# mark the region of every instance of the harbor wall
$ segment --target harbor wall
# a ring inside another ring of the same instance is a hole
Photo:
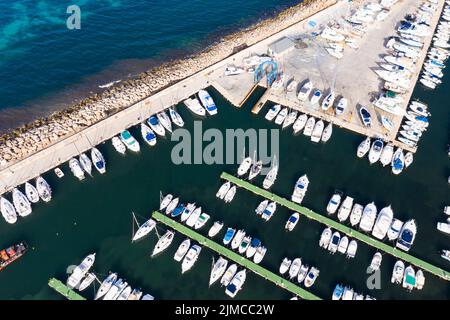
[[[314,1],[310,0],[287,9],[276,16],[258,23],[239,32],[226,36],[217,43],[194,56],[164,64],[140,75],[137,79],[126,81],[65,110],[54,114],[45,119],[39,119],[0,137],[0,193],[8,191],[14,187],[45,172],[117,134],[124,129],[143,121],[149,116],[167,107],[172,103],[180,101],[191,95],[200,89],[211,85],[204,77],[217,68],[218,64],[230,63],[234,54],[246,51],[245,49],[273,36],[286,29],[337,3],[337,0]],[[172,98],[166,105],[161,104],[163,96]]]

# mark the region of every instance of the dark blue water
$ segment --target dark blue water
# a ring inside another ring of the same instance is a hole
[[[183,1],[175,0],[160,1],[154,0],[91,0],[71,1],[45,0],[18,0],[13,2],[0,1],[0,110],[8,109],[0,119],[0,130],[16,125],[18,121],[24,121],[62,107],[68,103],[85,96],[102,84],[136,74],[168,59],[182,56],[199,50],[224,35],[255,22],[300,1],[292,0],[187,0]],[[77,4],[81,10],[81,30],[69,30],[66,25],[66,19],[70,16],[66,12],[68,5]]]

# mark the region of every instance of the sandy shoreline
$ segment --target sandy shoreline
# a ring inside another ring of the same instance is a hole
[[[15,129],[11,132],[0,137],[0,168],[4,168],[19,161],[112,115],[177,82],[190,76],[220,61],[236,52],[256,43],[336,3],[336,0],[305,0],[304,2],[289,8],[281,12],[276,16],[257,23],[243,30],[220,39],[216,44],[207,48],[195,56],[190,56],[184,59],[168,62],[143,73],[135,79],[124,81],[113,87],[103,92],[84,99],[81,103],[72,106],[62,111],[57,112],[44,119],[39,119]]]

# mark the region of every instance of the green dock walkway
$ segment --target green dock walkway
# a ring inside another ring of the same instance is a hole
[[[240,265],[252,271],[262,277],[304,299],[313,300],[320,300],[320,298],[285,279],[242,256],[206,237],[168,217],[156,211],[153,214],[153,218],[158,221],[179,232],[205,246]]]
[[[356,230],[342,224],[323,215],[316,213],[309,209],[272,193],[241,179],[227,173],[223,172],[220,177],[226,180],[265,198],[268,199],[299,213],[311,219],[315,220],[339,231],[349,236],[357,239],[369,245],[394,256],[400,259],[418,267],[445,280],[450,281],[450,273],[429,263],[415,257],[401,250],[388,245]]]
[[[61,281],[54,278],[51,278],[48,283],[49,286],[69,300],[86,300],[85,298],[81,296],[61,282]]]

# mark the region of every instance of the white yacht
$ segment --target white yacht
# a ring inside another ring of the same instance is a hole
[[[266,114],[265,117],[266,120],[271,121],[277,116],[281,109],[281,105],[277,104],[271,107]]]
[[[151,218],[150,218],[141,225],[139,227],[135,234],[134,234],[132,238],[132,242],[135,242],[141,239],[151,232],[156,226],[156,221]]]
[[[199,218],[202,212],[202,211],[201,207],[198,207],[190,214],[185,223],[186,223],[186,225],[190,227],[194,227],[195,224]]]
[[[332,231],[331,228],[328,227],[324,229],[321,235],[319,242],[319,246],[326,249],[328,246],[331,240],[332,235]]]
[[[298,273],[297,280],[297,281],[300,285],[305,279],[308,273],[309,269],[309,268],[306,264],[302,264]]]
[[[194,225],[194,229],[197,230],[203,227],[209,220],[210,219],[210,215],[207,214],[203,212],[204,213],[201,213]]]
[[[393,212],[390,206],[382,208],[378,215],[372,231],[372,235],[376,238],[380,240],[384,239],[391,225],[393,218]]]
[[[362,141],[359,145],[357,151],[357,156],[360,158],[364,157],[370,149],[371,144],[371,140],[370,137],[368,137]]]
[[[264,211],[268,205],[269,204],[269,200],[266,199],[260,202],[260,203],[255,210],[255,212],[257,215],[261,215]]]
[[[396,175],[400,174],[403,170],[405,166],[405,160],[403,152],[404,151],[400,148],[398,148],[394,154],[392,160],[391,165],[392,169],[392,173],[393,173]]]
[[[174,238],[174,232],[169,230],[159,239],[154,248],[151,255],[152,257],[162,252],[169,247],[172,242]]]
[[[83,180],[85,177],[84,171],[83,170],[78,160],[74,158],[71,158],[69,161],[69,166],[71,170],[75,177],[79,179],[79,180]]]
[[[380,159],[381,164],[382,162],[383,167],[387,165],[391,164],[394,153],[394,148],[393,144],[390,143],[386,145],[383,150]]]
[[[11,224],[15,223],[17,220],[17,214],[15,209],[12,203],[4,197],[0,196],[0,208],[2,215],[6,221],[7,222]]]
[[[342,115],[345,111],[348,105],[348,100],[346,98],[342,97],[341,97],[338,102],[335,108],[335,112],[336,116],[338,116]]]
[[[206,111],[204,108],[196,98],[189,98],[183,101],[187,108],[195,114],[200,116],[204,116],[206,115]]]
[[[236,273],[230,283],[227,285],[225,293],[232,298],[234,298],[239,291],[241,290],[244,283],[246,279],[246,271],[245,269]]]
[[[335,99],[335,95],[334,91],[331,91],[324,99],[321,106],[323,111],[327,111],[334,103]]]
[[[111,288],[111,287],[113,284],[117,279],[117,274],[115,273],[111,273],[101,284],[95,296],[95,300],[97,300],[103,297]]]
[[[387,233],[388,239],[392,241],[396,240],[398,237],[402,228],[404,223],[401,220],[394,218]]]
[[[37,203],[39,200],[39,194],[37,190],[31,183],[27,182],[25,184],[25,193],[28,199],[31,203]]]
[[[299,220],[299,213],[295,212],[289,217],[285,225],[285,229],[288,231],[292,231],[295,227],[297,224]]]
[[[301,258],[295,258],[290,266],[289,271],[289,278],[291,279],[297,277],[299,271],[302,264],[301,262]]]
[[[233,264],[229,266],[224,274],[221,279],[221,285],[226,286],[230,283],[237,271],[237,267],[238,268],[237,264]]]
[[[106,171],[106,162],[102,154],[98,149],[94,147],[94,148],[91,149],[91,157],[94,167],[100,174],[104,174]]]
[[[244,237],[239,245],[238,250],[238,251],[240,254],[244,254],[247,250],[249,247],[251,243],[252,237],[248,235]]]
[[[263,188],[265,189],[269,189],[274,183],[277,177],[278,171],[278,164],[274,163],[272,167],[267,174],[263,182]]]
[[[340,240],[338,245],[337,252],[344,254],[348,251],[347,250],[349,243],[349,238],[347,236],[343,236]]]
[[[115,150],[119,153],[123,155],[124,155],[126,151],[126,147],[124,143],[116,136],[114,136],[111,140],[111,142]]]
[[[358,225],[360,222],[362,216],[363,210],[363,206],[357,203],[355,203],[352,209],[350,216],[350,224],[353,226]]]
[[[213,226],[209,229],[208,233],[208,237],[212,238],[220,232],[220,231],[223,227],[223,222],[219,221],[215,221],[217,222],[214,222]]]
[[[237,231],[231,243],[231,248],[234,250],[238,249],[239,246],[243,240],[246,234],[246,232],[242,229]]]
[[[90,270],[93,265],[95,261],[95,253],[93,253],[84,258],[82,262],[76,267],[68,278],[67,281],[67,286],[71,289],[75,288],[81,281],[85,276],[88,271]]]
[[[340,233],[337,231],[335,231],[332,235],[332,236],[327,249],[332,253],[334,254],[337,250],[341,237]]]
[[[198,245],[193,245],[189,250],[185,256],[182,262],[182,273],[184,273],[189,270],[190,270],[197,260],[199,255],[201,251],[201,247]]]
[[[288,127],[293,124],[296,120],[298,113],[298,111],[296,110],[292,110],[287,116],[284,121],[283,120],[282,127],[283,129]]]
[[[306,193],[309,185],[309,180],[306,174],[305,174],[298,179],[294,187],[294,190],[291,199],[294,202],[301,204]]]
[[[167,206],[165,210],[167,210],[164,212],[168,215],[174,213],[174,211],[177,207],[179,203],[179,198],[175,198],[170,201],[170,202]],[[182,210],[184,207],[185,206],[180,206],[179,210]]]
[[[96,278],[95,274],[91,273],[88,272],[86,276],[81,282],[78,288],[79,291],[83,291],[84,290],[92,284]]]
[[[306,122],[305,127],[303,131],[303,134],[306,136],[311,136],[314,128],[315,126],[316,120],[315,118],[311,116],[311,118],[310,116]]]
[[[31,205],[28,199],[19,189],[15,188],[14,188],[12,192],[12,197],[14,206],[18,215],[24,217],[29,215],[32,211]]]
[[[346,286],[344,289],[342,297],[342,300],[353,300],[354,296],[354,292],[352,288]]]
[[[338,211],[338,216],[337,214],[338,219],[340,222],[344,222],[349,216],[350,215],[353,204],[354,199],[351,197],[347,196],[342,203]]]
[[[370,272],[373,272],[379,270],[382,262],[382,255],[380,252],[376,252],[373,257],[370,264],[369,268],[368,268]]]
[[[277,207],[275,202],[270,202],[263,211],[260,217],[266,221],[267,221],[271,218],[276,210]]]
[[[248,179],[251,180],[257,176],[258,175],[259,175],[262,169],[262,166],[263,164],[261,160],[254,162],[250,168],[250,170],[249,174]]]
[[[190,248],[191,242],[189,238],[187,238],[180,244],[174,255],[174,260],[178,262],[180,262],[184,257]]]
[[[416,285],[416,278],[415,271],[411,265],[409,265],[405,270],[403,280],[402,287],[408,289],[408,290],[412,290]]]
[[[180,114],[177,111],[174,107],[170,107],[169,110],[169,114],[171,119],[173,123],[179,127],[183,127],[184,125],[184,121]]]
[[[240,164],[237,171],[238,176],[242,176],[246,174],[250,168],[252,164],[252,159],[251,157],[247,157],[243,159],[243,160]]]
[[[363,212],[359,226],[363,231],[367,232],[371,232],[375,222],[375,220],[377,216],[377,209],[373,201],[372,203],[367,204],[364,209]]]
[[[127,149],[128,149],[134,152],[139,152],[140,150],[140,146],[138,142],[131,134],[128,130],[125,130],[121,132],[120,136],[121,142],[123,142]]]
[[[333,124],[330,122],[325,128],[323,131],[321,138],[321,141],[325,143],[330,139],[332,134],[333,128]]]
[[[311,287],[314,283],[318,277],[320,272],[317,268],[313,267],[311,267],[304,280],[304,286],[307,288]]]
[[[415,286],[418,290],[422,290],[425,283],[425,277],[423,272],[420,268],[416,273],[416,277],[415,275],[416,281],[416,286]]]
[[[417,227],[414,219],[412,219],[405,222],[401,230],[397,240],[396,247],[408,252],[412,245],[415,239],[415,236],[417,232]]]
[[[89,158],[85,153],[81,153],[79,157],[79,162],[82,168],[87,174],[92,175],[92,162]]]
[[[234,184],[228,191],[224,197],[224,201],[227,203],[231,202],[233,200],[236,193],[236,187]]]
[[[210,95],[206,90],[199,90],[198,95],[199,98],[202,104],[208,113],[209,115],[213,115],[217,114],[218,110],[216,105],[214,101]]]
[[[147,120],[147,123],[150,128],[158,135],[162,137],[165,136],[166,131],[166,127],[168,127],[168,122],[171,126],[170,121],[170,119],[167,119],[167,114],[158,113],[155,117],[155,115],[150,116]],[[165,126],[162,125],[162,119],[165,123]]]
[[[305,127],[308,117],[306,114],[301,114],[294,123],[293,126],[293,130],[294,134],[296,134],[298,133]]]
[[[389,118],[385,116],[381,116],[381,122],[383,126],[386,130],[391,131],[394,129],[394,124]]]
[[[223,257],[219,257],[219,259],[213,264],[211,272],[209,282],[209,286],[213,285],[216,281],[222,277],[226,270],[228,265],[228,260],[224,259]]]
[[[105,295],[103,298],[103,300],[117,300],[117,299],[122,292],[128,285],[128,283],[122,279],[120,277],[118,280],[114,282],[114,283],[109,290]]]
[[[253,262],[257,264],[259,264],[261,262],[265,255],[267,251],[267,248],[263,246],[258,246],[260,247],[257,247],[256,251],[253,257]]]
[[[161,211],[165,209],[170,203],[173,199],[173,195],[172,194],[168,194],[160,201],[160,205],[159,210]]]
[[[322,93],[321,90],[317,89],[316,89],[313,94],[310,101],[312,106],[313,105],[318,104],[321,97],[322,97]]]
[[[130,295],[132,291],[132,289],[130,285],[126,286],[124,290],[122,290],[115,300],[122,301],[128,300],[128,298]]]
[[[279,273],[282,275],[286,273],[289,270],[292,263],[292,260],[288,259],[290,258],[285,257],[282,262],[279,268]]]
[[[229,190],[231,186],[231,183],[229,181],[225,181],[227,182],[223,183],[217,192],[216,195],[219,199],[223,199],[224,198],[226,194]]]
[[[322,135],[324,128],[324,123],[322,120],[318,120],[320,121],[317,121],[312,132],[311,137],[311,141],[317,143],[321,140]]]
[[[157,140],[156,136],[154,132],[149,126],[144,123],[141,123],[141,135],[145,142],[150,146],[155,146],[157,141]]]
[[[404,161],[405,168],[408,168],[412,163],[414,159],[413,153],[412,152],[408,152],[405,154]]]
[[[48,202],[51,200],[52,196],[52,191],[50,186],[45,179],[41,176],[40,176],[36,178],[36,188],[40,197],[44,202]]]
[[[372,164],[377,162],[380,158],[383,148],[384,144],[382,140],[378,139],[373,142],[369,152],[369,162]]]
[[[275,124],[280,125],[284,122],[289,112],[289,108],[285,107],[278,113],[275,119]]]
[[[352,240],[351,240],[348,246],[347,251],[347,258],[354,258],[356,254],[357,250],[357,243],[354,239]]]
[[[313,86],[312,82],[308,80],[301,88],[299,91],[297,96],[298,100],[302,101],[306,101],[308,98],[313,88]]]
[[[336,213],[337,210],[341,202],[342,198],[342,193],[338,191],[332,195],[332,196],[327,205],[327,213],[330,215]]]

